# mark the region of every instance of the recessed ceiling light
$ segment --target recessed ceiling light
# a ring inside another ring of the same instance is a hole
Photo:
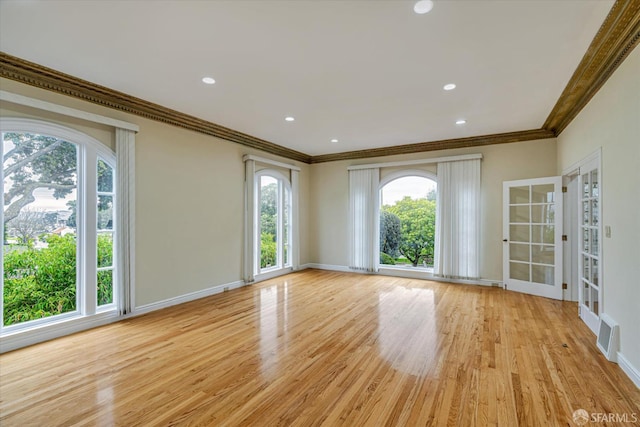
[[[452,90],[456,88],[456,85],[452,83],[450,83],[445,85],[444,85],[443,89],[447,91],[448,91]]]
[[[433,1],[429,0],[422,0],[415,3],[414,8],[415,13],[420,14],[425,14],[432,10],[433,6]]]
[[[285,119],[286,121],[291,122],[295,120],[295,118],[291,116],[287,116]]]
[[[339,142],[338,139],[331,139],[332,144],[333,143],[335,143]]]
[[[466,124],[466,120],[462,119],[458,120],[455,122],[457,125],[461,125]]]
[[[211,77],[205,77],[201,79],[205,84],[209,84],[210,85],[215,84],[215,79]]]

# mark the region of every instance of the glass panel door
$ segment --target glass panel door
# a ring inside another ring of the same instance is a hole
[[[558,299],[562,298],[562,267],[561,233],[560,226],[556,226],[556,217],[562,218],[561,177],[552,177],[529,180],[504,182],[504,231],[505,235],[504,268],[504,281],[507,289]]]
[[[597,159],[581,167],[580,179],[579,183],[580,189],[580,240],[579,244],[580,252],[579,262],[580,286],[579,298],[580,316],[592,331],[596,332],[601,308],[600,303],[601,297],[600,262],[600,194],[599,163]]]

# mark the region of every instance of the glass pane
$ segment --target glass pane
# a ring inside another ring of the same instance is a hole
[[[591,310],[590,299],[590,288],[588,284],[589,283],[583,282],[583,288],[582,288],[584,304],[587,307]]]
[[[590,278],[590,272],[589,274],[590,268],[590,257],[586,256],[583,256],[583,273],[582,277],[587,280]]]
[[[598,293],[598,289],[593,287],[590,287],[590,291],[592,307],[592,312],[593,310],[594,314],[599,315],[599,304]]]
[[[278,183],[276,179],[270,176],[262,176],[260,183],[260,230],[261,234],[260,255],[260,268],[269,268],[277,265],[277,242],[278,238],[277,233],[277,203]]]
[[[591,246],[591,254],[597,256],[599,252],[598,230],[596,229],[591,229],[590,232],[592,245]]]
[[[583,174],[582,176],[583,194],[582,198],[589,198],[591,193],[591,191],[589,181],[589,174]]]
[[[530,260],[530,245],[526,244],[510,243],[509,248],[510,246],[510,260],[513,260],[529,262]]]
[[[284,265],[289,265],[290,262],[289,257],[289,245],[290,211],[290,191],[285,187],[284,196],[284,201],[283,224],[283,253]]]
[[[530,212],[529,205],[524,206],[510,206],[510,223],[530,223]]]
[[[510,278],[513,279],[525,281],[529,281],[530,277],[530,264],[510,262]]]
[[[552,245],[532,245],[532,262],[537,263],[545,264],[554,265],[555,261],[555,247]]]
[[[113,196],[98,195],[97,226],[98,230],[113,230]]]
[[[519,242],[529,242],[530,236],[529,237],[530,231],[530,225],[510,225],[510,241]]]
[[[109,267],[113,265],[113,237],[112,233],[100,233],[97,237],[97,257],[98,255],[97,266],[98,268]]]
[[[592,200],[591,203],[591,220],[590,224],[593,225],[598,225],[599,221],[599,219],[598,200]]]
[[[555,221],[555,205],[551,204],[544,205],[532,205],[532,223],[553,224]]]
[[[590,231],[587,227],[586,229],[583,229],[583,251],[587,253],[589,253],[590,249]]]
[[[554,184],[545,184],[543,185],[532,185],[532,203],[554,203]]]
[[[597,198],[599,194],[598,169],[595,169],[591,171],[591,197]]]
[[[529,188],[527,185],[522,187],[510,187],[509,192],[510,190],[510,197],[509,204],[521,204],[530,202],[529,195]]]
[[[590,279],[591,283],[597,286],[599,285],[598,276],[598,260],[594,258],[592,259],[591,260],[591,274]]]
[[[97,182],[98,192],[113,192],[113,168],[103,161],[104,160],[99,159],[97,165]]]
[[[97,296],[97,306],[113,303],[113,270],[103,270],[97,272],[97,285],[98,289]]]
[[[554,285],[555,281],[554,276],[554,267],[550,266],[532,265],[532,282],[550,285]]]
[[[585,225],[589,225],[590,223],[590,216],[589,211],[590,213],[589,205],[590,205],[588,201],[582,203],[583,223]]]
[[[76,257],[77,145],[56,138],[43,135],[18,132],[3,133],[4,171],[4,219],[5,223],[3,304],[5,326],[51,316],[76,310]],[[20,203],[32,199],[24,205]]]
[[[532,225],[532,242],[537,243],[546,243],[551,244],[555,243],[555,227],[552,225]]]

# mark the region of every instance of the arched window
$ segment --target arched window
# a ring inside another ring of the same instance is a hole
[[[2,213],[3,239],[2,268],[2,320],[0,324],[3,332],[26,329],[66,318],[80,317],[117,309],[118,294],[114,241],[118,229],[115,216],[116,196],[116,157],[111,149],[88,135],[59,125],[30,119],[3,119],[0,123],[3,143],[2,198],[4,208]]]
[[[380,183],[380,264],[402,267],[423,268],[432,269],[434,260],[437,182],[435,174],[420,170],[404,170],[386,176]]]
[[[256,254],[255,259],[257,263],[255,270],[256,275],[272,270],[286,268],[291,266],[291,246],[292,224],[291,218],[292,208],[292,200],[291,183],[284,175],[275,170],[268,169],[257,172],[255,176],[255,194],[257,199],[255,215],[257,225],[255,229],[256,233],[254,240],[256,247]]]

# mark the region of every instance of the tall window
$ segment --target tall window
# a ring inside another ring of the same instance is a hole
[[[415,175],[416,172],[403,172],[400,176],[394,175],[389,179],[383,180],[380,192],[380,264],[407,267],[433,268],[436,212],[436,198],[437,184],[430,174]]]
[[[256,173],[257,217],[259,238],[256,239],[259,264],[259,268],[256,274],[273,269],[274,270],[291,266],[291,185],[285,177],[276,171],[266,170]]]
[[[84,134],[59,126],[31,120],[7,120],[2,123],[3,156],[2,267],[2,317],[1,328],[6,331],[39,325],[64,317],[84,316],[116,308],[114,292],[114,235],[116,231],[114,214],[115,198],[115,156],[108,148]]]

